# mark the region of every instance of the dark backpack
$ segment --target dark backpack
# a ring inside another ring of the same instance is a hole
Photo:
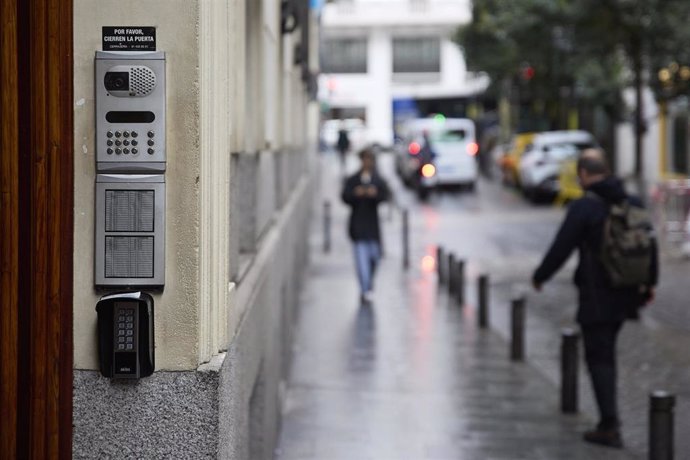
[[[599,257],[609,277],[611,284],[614,288],[637,287],[651,284],[651,269],[654,249],[653,238],[653,228],[649,214],[644,208],[630,204],[630,200],[626,199],[619,203],[608,205],[608,214],[604,224],[602,242]]]

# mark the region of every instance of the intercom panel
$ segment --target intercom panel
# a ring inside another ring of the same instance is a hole
[[[95,88],[96,110],[96,146],[97,168],[98,172],[164,172],[166,160],[166,105],[165,52],[111,52],[97,51],[96,56]]]
[[[96,232],[95,255],[95,284],[99,287],[145,287],[160,288],[164,287],[165,271],[165,180],[162,174],[147,175],[141,174],[98,174],[96,184]]]
[[[153,299],[149,294],[142,292],[124,292],[105,296],[101,298],[96,307],[98,318],[99,352],[100,369],[103,376],[113,378],[139,378],[151,375],[155,367],[154,320],[154,304]]]

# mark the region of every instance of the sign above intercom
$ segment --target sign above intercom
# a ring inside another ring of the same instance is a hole
[[[104,26],[102,29],[102,51],[156,51],[156,27],[126,26]]]

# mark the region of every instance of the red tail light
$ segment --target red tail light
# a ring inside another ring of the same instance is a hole
[[[426,178],[430,178],[434,176],[436,172],[436,168],[431,164],[425,164],[422,168],[422,176]]]
[[[479,148],[478,144],[474,142],[467,144],[467,152],[470,156],[474,156],[478,154]]]
[[[421,148],[420,144],[416,142],[413,142],[409,144],[408,149],[409,153],[413,155],[417,155],[421,150]]]

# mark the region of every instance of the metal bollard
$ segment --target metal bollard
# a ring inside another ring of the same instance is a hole
[[[455,271],[456,278],[456,282],[455,287],[457,300],[461,307],[463,306],[465,301],[465,262],[463,259],[459,259],[456,264],[456,273]]]
[[[488,309],[489,297],[489,276],[486,274],[481,274],[478,279],[478,323],[480,328],[487,328],[489,321],[489,313]]]
[[[579,360],[579,350],[578,348],[579,336],[578,332],[570,328],[566,328],[562,330],[561,357],[561,411],[564,413],[576,413],[578,410],[578,382]]]
[[[445,256],[443,247],[439,245],[437,248],[436,264],[437,266],[438,284],[441,285],[445,283],[445,269],[448,268],[444,266],[444,258]]]
[[[402,261],[403,269],[406,270],[409,268],[410,261],[409,250],[409,213],[407,209],[402,210],[402,241],[403,249],[402,247],[403,254]]]
[[[331,248],[331,205],[330,201],[324,201],[324,232],[323,249],[324,253],[329,253]]]
[[[525,301],[524,297],[520,297],[512,300],[511,329],[511,344],[510,355],[512,361],[524,361],[525,317]]]
[[[649,460],[672,460],[674,457],[674,416],[675,396],[665,391],[655,391],[650,394],[649,429]]]
[[[456,257],[454,253],[448,255],[447,276],[448,291],[450,295],[453,295],[455,291],[455,284],[456,280],[455,273]]]

